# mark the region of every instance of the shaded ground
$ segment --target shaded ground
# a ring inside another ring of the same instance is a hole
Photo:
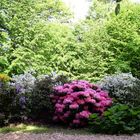
[[[0,134],[0,140],[140,140],[140,135],[126,136],[116,136],[100,135],[81,135],[74,134],[76,135],[71,134],[57,133],[53,132],[55,133],[49,133],[39,134],[23,133],[14,133]]]
[[[131,136],[125,135],[118,136],[112,135],[95,135],[89,132],[89,130],[85,128],[77,129],[69,129],[65,127],[55,125],[51,126],[40,126],[30,125],[20,124],[15,126],[13,125],[7,126],[9,127],[0,128],[0,140],[140,140],[140,134]]]

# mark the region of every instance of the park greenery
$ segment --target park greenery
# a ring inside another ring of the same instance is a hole
[[[0,3],[0,126],[7,125],[13,123],[29,123],[37,122],[41,124],[56,122],[68,126],[76,128],[83,127],[89,127],[93,133],[110,133],[120,133],[139,133],[140,131],[140,73],[140,5],[132,3],[127,0],[120,1],[118,0],[113,2],[100,0],[94,0],[90,8],[89,13],[85,20],[80,21],[76,23],[72,23],[73,14],[67,6],[60,0],[2,0]]]

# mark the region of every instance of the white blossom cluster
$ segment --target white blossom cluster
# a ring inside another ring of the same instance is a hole
[[[108,91],[110,96],[121,102],[121,103],[135,105],[140,105],[140,80],[134,77],[133,77],[131,73],[122,73],[120,74],[119,74],[111,76],[107,76],[99,82],[97,84],[104,90]]]
[[[18,93],[27,93],[32,92],[33,89],[35,84],[36,79],[35,76],[32,75],[32,73],[28,72],[23,73],[25,74],[15,75],[12,77],[12,81],[11,85],[15,87],[16,87]]]

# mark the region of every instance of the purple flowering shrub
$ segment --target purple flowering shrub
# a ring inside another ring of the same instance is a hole
[[[0,74],[0,119],[1,117],[1,113],[4,119],[4,122],[5,124],[12,123],[16,122],[23,121],[27,118],[27,114],[29,109],[26,106],[26,102],[29,96],[29,94],[31,94],[33,89],[34,83],[36,79],[35,78],[32,74],[28,72],[23,74],[14,76],[11,78],[6,75],[2,74]]]
[[[54,94],[50,96],[54,105],[55,110],[53,120],[57,122],[62,122],[70,125],[71,126],[84,126],[87,124],[89,116],[94,113],[99,113],[97,114],[102,115],[105,110],[112,104],[112,100],[108,95],[108,93],[102,90],[98,87],[97,86],[86,81],[78,80],[80,81],[74,81],[70,83],[67,83],[61,86],[58,86],[54,87]]]

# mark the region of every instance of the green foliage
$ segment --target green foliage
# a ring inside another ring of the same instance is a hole
[[[18,48],[25,49],[27,48],[28,44],[32,41],[33,37],[32,32],[34,32],[34,26],[40,22],[44,22],[44,25],[46,25],[53,20],[60,22],[66,22],[67,20],[70,16],[70,14],[68,10],[63,4],[61,1],[43,0],[40,1],[36,0],[26,0],[18,1],[14,0],[12,1],[4,0],[0,2],[0,23],[1,21],[0,30],[1,30],[0,35],[0,43],[2,51],[0,53],[0,71],[6,71],[4,72],[9,73],[12,71],[19,73],[24,66],[24,64],[19,64],[20,66],[18,71],[18,68],[17,63],[18,63],[13,56],[17,51]],[[14,67],[13,69],[13,64],[17,69],[16,71]],[[18,58],[19,62],[22,58]],[[10,66],[10,68],[7,67]],[[29,54],[24,54],[27,55]]]
[[[132,58],[130,64],[132,74],[136,77],[140,79],[140,46],[136,52],[133,53],[135,53]]]
[[[30,37],[32,37],[28,43],[26,44],[27,48],[20,47],[15,50],[11,56],[14,59],[8,69],[9,74],[10,73],[21,73],[26,70],[30,69],[34,69],[39,74],[47,73],[53,71],[53,70],[66,73],[70,75],[72,71],[71,69],[76,66],[76,68],[80,65],[78,61],[77,60],[81,59],[81,50],[80,45],[76,44],[76,40],[73,35],[70,27],[66,26],[60,24],[52,23],[46,25],[46,23],[39,23],[34,26],[32,31],[30,33]]]
[[[102,117],[100,117],[96,114],[91,115],[90,119],[90,123],[89,123],[91,127],[92,132],[114,134],[126,133],[130,134],[135,133],[139,133],[140,131],[140,109],[139,107],[135,108],[131,108],[130,106],[120,104],[116,104],[118,105],[115,105],[106,111],[104,113]]]
[[[53,107],[52,105],[50,96],[53,92],[53,87],[57,85],[61,85],[68,81],[67,77],[63,75],[49,74],[51,75],[43,75],[39,77],[38,78],[34,77],[33,73],[26,72],[26,73],[19,75],[13,76],[9,82],[9,78],[10,79],[7,75],[3,74],[0,74],[0,126],[2,125],[6,125],[10,123],[17,123],[22,121],[23,122],[30,120],[30,119],[36,121],[49,121],[52,119]]]
[[[96,81],[108,74],[113,74],[116,72],[132,72],[133,76],[140,78],[140,5],[137,5],[122,1],[121,8],[119,8],[119,3],[116,9],[116,16],[114,12],[115,5],[102,0],[93,3],[87,20],[77,25],[67,24],[71,15],[68,10],[61,1],[47,0],[1,0],[0,3],[0,72],[10,74],[20,74],[32,69],[36,71],[37,75],[48,73],[52,71],[56,71],[59,73],[63,73],[73,79],[84,79],[90,81]],[[20,120],[23,118],[31,117],[33,119],[43,119],[40,117],[46,117],[54,111],[49,97],[53,90],[53,86],[65,83],[67,78],[63,77],[59,77],[48,76],[35,82],[35,87],[30,88],[35,90],[28,92],[30,83],[30,77],[22,75],[23,78],[19,79],[14,88],[8,83],[10,79],[5,75],[1,74],[0,77],[0,125]],[[140,109],[118,104],[107,110],[101,118],[93,114],[90,121],[94,132],[115,133],[127,133],[140,132]],[[139,92],[139,84],[135,84],[135,80],[130,80],[130,85],[128,81],[118,84],[111,79],[112,83],[118,85],[112,90],[116,89],[115,93],[121,98],[121,102],[128,98],[137,99]],[[128,92],[130,96],[124,99],[124,94]],[[139,106],[139,101],[134,103]],[[31,76],[33,81],[37,79]],[[29,79],[28,83],[25,78]],[[118,86],[122,88],[121,91]]]
[[[6,31],[5,26],[4,28],[2,24],[4,23],[2,22],[1,20],[2,16],[1,18],[2,15],[0,15],[0,22],[1,22],[0,27],[0,72],[2,72],[7,68],[9,64],[8,60],[7,56],[8,57],[9,50],[11,41],[8,34],[7,29]]]
[[[2,74],[0,74],[0,126],[8,123],[11,121],[14,121],[15,117],[16,118],[20,119],[18,118],[19,112],[17,111],[19,111],[17,106],[16,105],[15,100],[16,94],[14,94],[14,90],[11,89],[8,81],[11,79],[6,75]]]
[[[9,63],[6,57],[4,56],[0,56],[0,72],[2,72],[7,68]]]
[[[94,22],[99,21],[100,21],[100,22],[109,18],[110,18],[110,16],[113,12],[114,14],[115,4],[116,3],[111,2],[108,0],[96,0],[92,1],[92,4],[90,8],[89,13],[87,17],[87,19],[90,19],[96,21]]]
[[[0,91],[0,121],[1,121],[0,125],[4,125],[9,123],[12,122],[19,121],[20,119],[19,110],[14,103],[16,95],[15,97],[15,93],[14,95],[13,92],[9,92],[8,88],[6,91],[6,89],[1,93]]]
[[[37,121],[40,120],[47,121],[48,123],[51,119],[52,121],[52,116],[54,112],[54,108],[52,104],[51,99],[50,97],[53,92],[53,87],[57,85],[61,85],[67,82],[68,82],[68,78],[66,76],[62,75],[57,75],[51,74],[49,75],[43,75],[39,78],[36,80],[34,89],[32,93],[33,94],[27,94],[26,109],[27,107],[28,114],[28,118],[30,118]]]
[[[128,72],[132,71],[133,75],[139,77],[139,64],[136,62],[139,61],[139,53],[135,55],[139,48],[140,42],[139,36],[140,16],[140,6],[123,2],[122,3],[120,13],[116,16],[114,12],[115,5],[107,2],[99,1],[95,2],[91,8],[88,20],[75,26],[68,24],[63,24],[69,21],[70,14],[61,1],[45,0],[38,1],[36,0],[11,1],[4,0],[0,2],[1,6],[0,12],[1,22],[0,28],[1,32],[0,46],[0,72],[4,72],[10,75],[15,74],[20,74],[31,69],[36,70],[37,74],[49,73],[52,71],[56,71],[59,73],[63,73],[74,79],[84,79],[90,81],[96,81],[101,79],[105,74],[112,74],[116,72]],[[93,17],[95,13],[96,17]]]
[[[107,34],[109,35],[110,39],[109,46],[109,50],[113,52],[114,52],[114,57],[116,60],[114,64],[118,67],[120,71],[126,72],[131,71],[131,68],[130,63],[135,55],[139,48],[140,42],[139,27],[140,29],[140,5],[128,4],[124,4],[126,5],[121,7],[123,8],[122,9],[119,15],[113,17],[106,25]],[[126,6],[127,5],[127,8]]]
[[[84,33],[81,33],[81,41],[87,50],[84,52],[85,56],[82,61],[84,62],[81,70],[83,73],[83,77],[91,81],[96,81],[100,79],[106,74],[109,73],[107,74],[113,73],[115,68],[111,64],[115,61],[114,57],[114,53],[109,50],[109,44],[110,38],[107,33],[106,28],[104,28],[104,26],[95,22],[95,23],[93,22],[88,25],[86,24],[81,25],[80,29],[84,30]],[[77,36],[79,36],[78,34]]]
[[[111,9],[111,13],[107,12],[109,16],[102,16],[102,15],[101,11],[98,19],[98,15],[97,13],[97,18],[93,18],[94,20],[95,21],[88,20],[84,23],[82,28],[85,32],[80,35],[84,44],[90,48],[91,56],[89,55],[88,59],[87,64],[90,63],[89,67],[91,70],[91,66],[92,64],[94,68],[91,74],[93,76],[98,77],[97,80],[99,80],[104,75],[108,74],[112,74],[116,72],[131,72],[132,70],[133,75],[138,76],[139,74],[139,55],[140,37],[139,33],[140,23],[140,5],[136,5],[125,1],[121,3],[121,7],[120,14],[117,15],[113,14]],[[98,14],[98,9],[102,11],[106,11],[100,8],[104,8],[102,6],[96,9]],[[97,72],[98,76],[92,73],[95,73],[95,71]],[[106,10],[106,6],[104,4],[105,8]],[[93,12],[95,12],[94,9]],[[90,62],[89,60],[90,57]]]

